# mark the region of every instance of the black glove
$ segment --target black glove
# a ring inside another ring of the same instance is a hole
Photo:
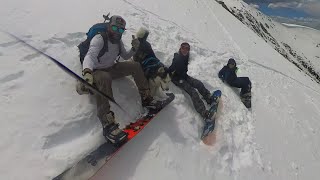
[[[136,52],[139,48],[140,44],[140,42],[138,38],[134,38],[136,37],[133,35],[132,36],[132,40],[131,44],[132,46],[132,50]]]

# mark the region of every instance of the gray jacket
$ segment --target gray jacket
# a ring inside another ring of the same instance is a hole
[[[113,66],[117,57],[119,53],[119,45],[117,44],[112,44],[108,39],[108,50],[104,55],[100,57],[99,62],[98,60],[98,56],[100,51],[103,47],[104,43],[103,38],[101,35],[97,35],[91,40],[90,45],[88,52],[85,57],[83,63],[83,70],[87,68],[91,70],[108,68],[109,67]],[[121,52],[120,56],[125,60],[129,59],[130,58],[134,55],[134,51],[133,50],[127,51],[124,47],[122,40],[120,40],[120,44]]]

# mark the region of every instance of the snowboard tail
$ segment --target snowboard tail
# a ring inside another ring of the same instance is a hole
[[[151,110],[145,115],[134,122],[129,124],[123,129],[128,135],[128,140],[120,144],[113,144],[109,142],[106,142],[98,147],[98,148],[90,153],[77,163],[73,166],[67,169],[63,172],[57,176],[52,179],[55,180],[78,179],[88,179],[94,175],[97,171],[107,164],[110,159],[122,148],[123,148],[125,144],[131,140],[146,127],[157,114],[166,106],[173,101],[175,97],[173,93],[167,93],[168,98],[161,102],[161,108],[157,110]]]

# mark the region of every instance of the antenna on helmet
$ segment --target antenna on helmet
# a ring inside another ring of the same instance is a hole
[[[105,18],[104,22],[109,21],[110,21],[111,18],[109,17],[110,13],[110,11],[107,15],[103,15],[104,20]]]

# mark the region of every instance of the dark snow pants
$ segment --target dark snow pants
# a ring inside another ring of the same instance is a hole
[[[192,100],[194,106],[197,112],[200,113],[201,117],[202,115],[203,117],[206,110],[206,108],[198,93],[199,92],[202,96],[207,102],[210,102],[210,95],[211,97],[210,91],[206,89],[202,82],[196,79],[189,76],[185,79],[187,80],[181,80],[181,82],[178,82],[180,81],[176,79],[172,79],[172,81],[175,85],[184,90],[189,94]]]
[[[251,92],[251,82],[248,77],[237,77],[235,80],[228,84],[233,87],[241,88],[241,92],[240,93],[241,95],[246,93]]]

